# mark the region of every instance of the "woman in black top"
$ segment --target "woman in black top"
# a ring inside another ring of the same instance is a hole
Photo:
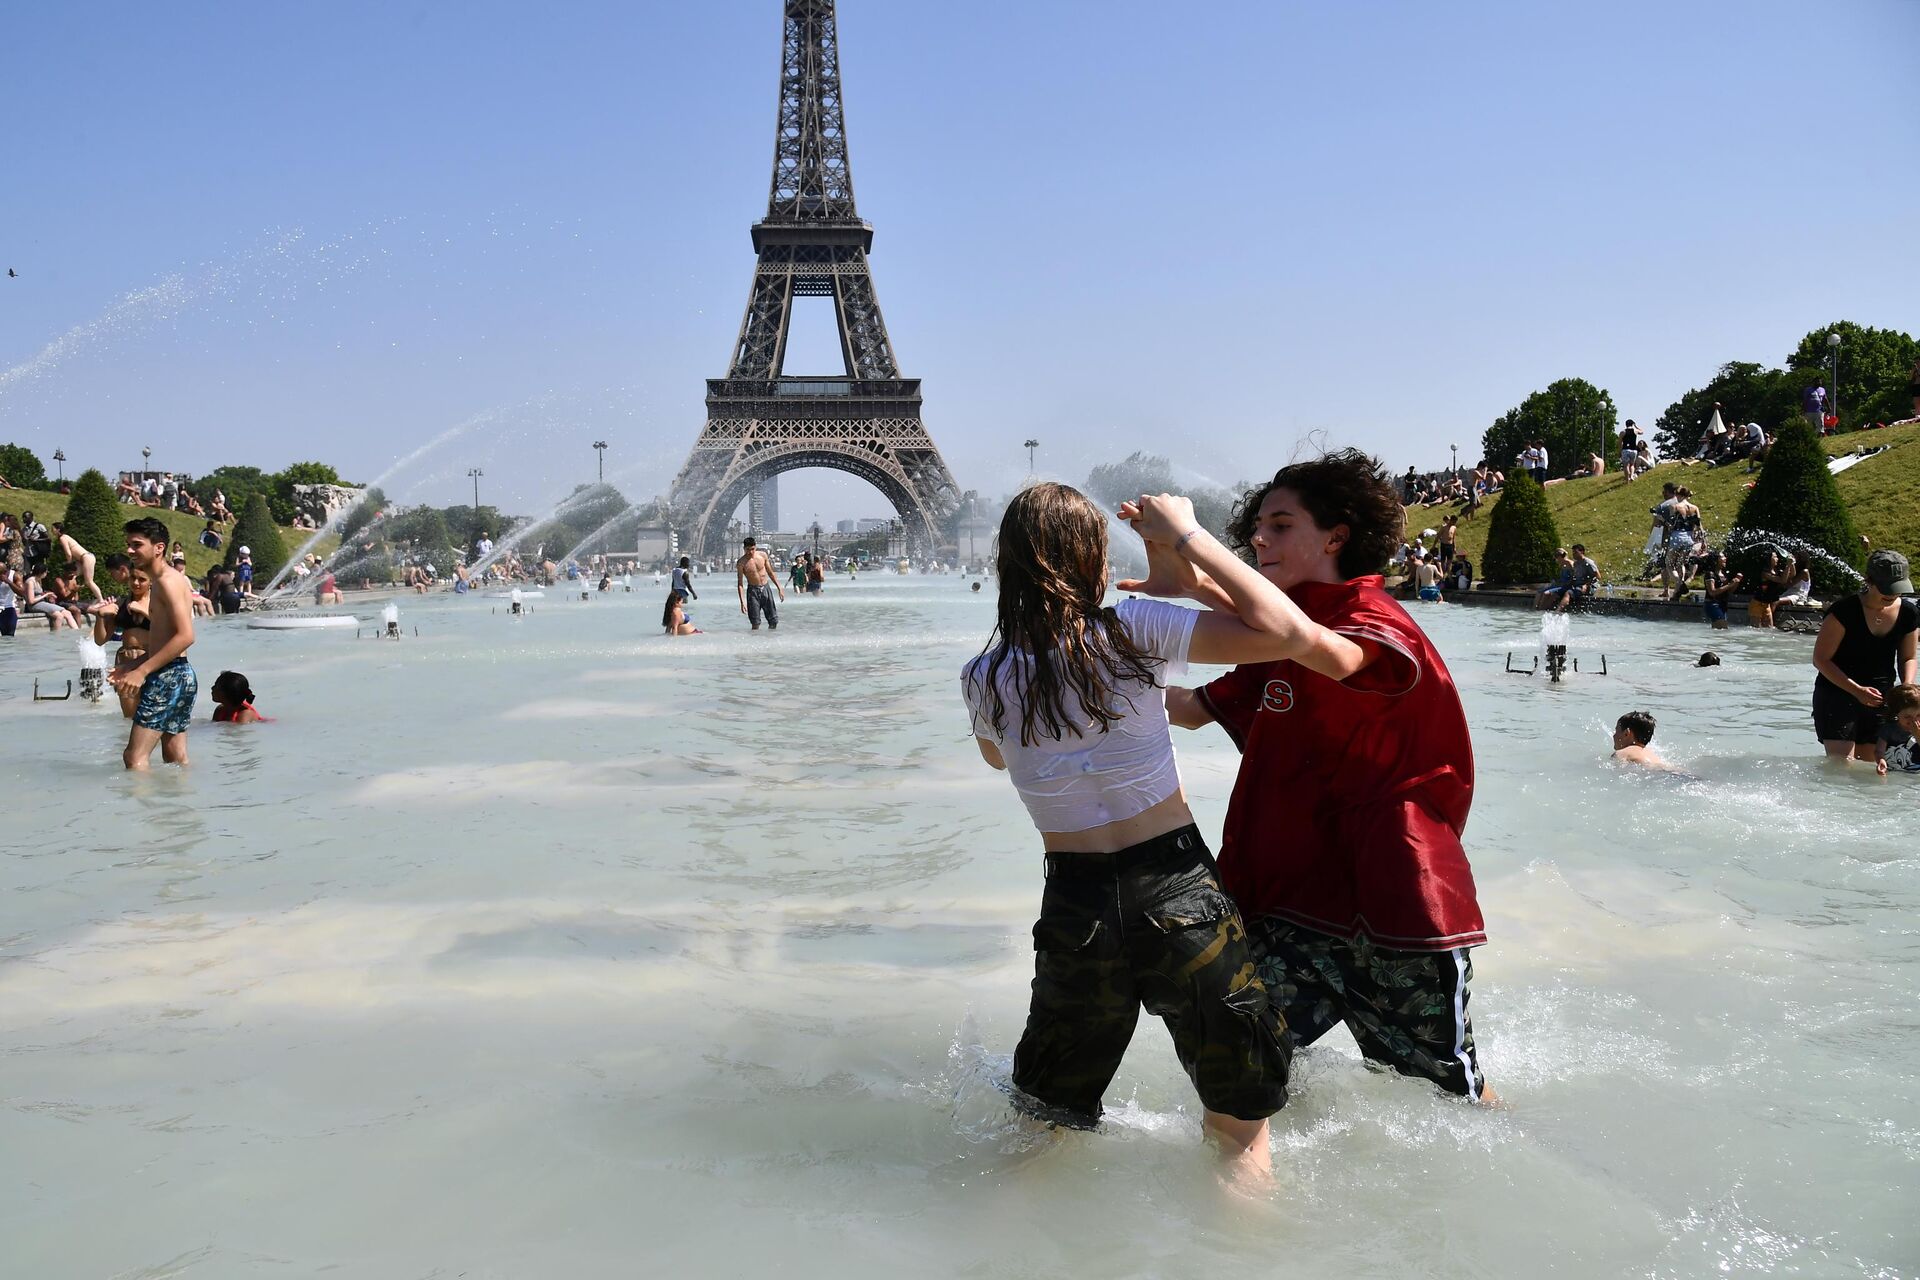
[[[1920,632],[1920,608],[1909,597],[1913,595],[1907,560],[1897,552],[1881,549],[1869,558],[1864,591],[1836,602],[1826,613],[1811,659],[1819,674],[1813,692],[1812,707],[1815,729],[1830,759],[1875,762],[1884,702],[1894,683],[1915,683],[1920,666],[1916,645]]]

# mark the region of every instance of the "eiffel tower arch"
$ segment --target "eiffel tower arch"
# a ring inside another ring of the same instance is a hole
[[[707,422],[668,497],[669,518],[689,547],[711,557],[725,554],[728,522],[742,500],[775,475],[802,468],[823,467],[850,473],[872,484],[892,503],[914,555],[935,553],[948,541],[945,528],[961,500],[957,484],[921,420],[920,382],[900,376],[867,261],[874,230],[857,215],[844,126],[834,0],[783,0],[783,41],[775,156],[767,217],[751,228],[758,264],[727,377],[707,380]],[[836,376],[790,376],[783,373],[794,298],[831,297],[845,372]]]

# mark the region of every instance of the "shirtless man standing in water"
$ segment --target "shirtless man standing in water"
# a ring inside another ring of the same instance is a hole
[[[778,618],[774,595],[778,591],[780,601],[784,602],[784,589],[773,572],[768,554],[758,549],[755,538],[749,536],[743,541],[744,553],[736,562],[736,584],[742,612],[747,615],[753,630],[760,629],[763,613],[769,630],[777,629]]]
[[[146,655],[137,665],[113,670],[109,678],[117,691],[139,694],[123,762],[127,770],[147,771],[154,746],[160,745],[165,763],[187,765],[187,734],[198,686],[196,673],[183,655],[195,640],[190,588],[184,575],[166,564],[169,530],[159,519],[149,516],[126,522],[126,551],[135,571],[145,575],[151,585],[148,603],[149,631]]]

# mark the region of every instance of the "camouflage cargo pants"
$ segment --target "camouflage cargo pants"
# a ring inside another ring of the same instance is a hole
[[[1268,1117],[1284,1105],[1292,1049],[1285,1028],[1255,970],[1240,916],[1220,885],[1214,862],[1196,828],[1187,827],[1115,854],[1050,854],[1040,919],[1034,927],[1035,968],[1029,1017],[1014,1059],[1013,1084],[1048,1119],[1082,1128],[1095,1124],[1102,1113],[1102,1095],[1118,1068],[1143,1008],[1164,1021],[1183,1067],[1207,1109],[1250,1121]]]

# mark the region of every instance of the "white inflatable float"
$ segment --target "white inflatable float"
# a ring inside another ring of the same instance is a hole
[[[249,619],[247,629],[264,630],[300,630],[349,628],[363,625],[357,617],[350,615],[296,615],[276,616],[268,615]]]

